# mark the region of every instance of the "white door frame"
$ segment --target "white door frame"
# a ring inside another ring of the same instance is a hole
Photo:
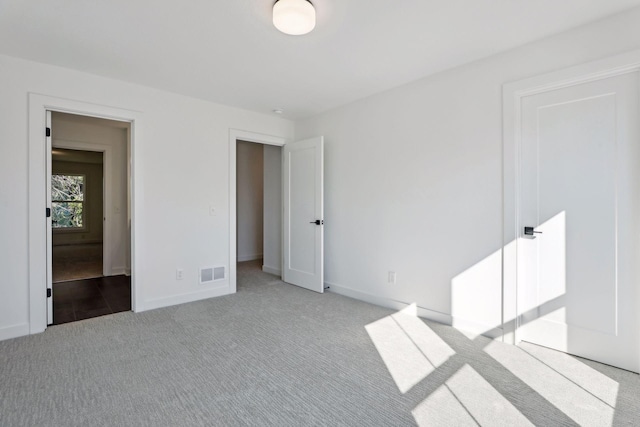
[[[503,85],[503,290],[503,313],[504,341],[514,344],[519,344],[520,313],[518,307],[518,283],[517,279],[518,241],[521,237],[523,223],[519,223],[519,209],[521,177],[520,173],[521,157],[521,104],[524,97],[624,74],[640,71],[640,49],[615,56],[535,77]],[[635,304],[640,308],[640,290]],[[640,323],[638,329],[640,335]]]
[[[236,266],[237,262],[237,240],[236,242],[237,234],[237,208],[236,204],[237,194],[237,141],[246,141],[265,145],[284,146],[287,140],[285,138],[235,129],[230,129],[229,136],[229,293],[235,293],[237,290],[237,270]]]
[[[29,239],[28,243],[29,281],[29,334],[43,332],[47,326],[47,300],[46,296],[47,280],[47,231],[45,213],[46,207],[46,140],[45,131],[47,110],[127,122],[131,123],[130,134],[130,154],[131,173],[130,188],[131,230],[132,310],[138,312],[139,290],[136,285],[138,269],[136,263],[135,243],[136,239],[136,194],[140,194],[136,187],[135,172],[136,166],[135,149],[139,136],[141,114],[136,111],[33,93],[29,93],[28,128],[28,143],[29,175],[28,192],[29,213],[28,221]]]
[[[112,160],[112,147],[105,144],[99,144],[81,141],[73,141],[61,139],[57,139],[52,142],[52,148],[70,149],[103,153],[103,188],[103,275],[108,276],[112,275],[111,245],[111,235],[112,219],[106,207],[112,206],[112,191],[110,183],[112,182]]]

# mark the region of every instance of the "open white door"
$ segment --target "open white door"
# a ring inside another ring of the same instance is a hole
[[[47,307],[47,325],[53,324],[53,297],[52,274],[52,220],[51,185],[52,163],[52,134],[51,111],[46,110],[46,147],[45,151],[46,169],[46,204],[47,208],[46,223],[46,252],[47,260],[46,265]]]
[[[321,293],[324,289],[323,270],[323,137],[317,137],[306,140],[285,144],[283,152],[283,199],[284,205],[283,228],[283,280],[288,283]]]
[[[522,195],[520,203],[521,238],[518,244],[518,293],[522,324],[520,336],[523,340],[633,371],[640,371],[639,317],[637,308],[640,247],[638,241],[640,229],[640,145],[638,141],[639,89],[637,73],[629,73],[525,97],[522,102],[522,146],[521,159]]]

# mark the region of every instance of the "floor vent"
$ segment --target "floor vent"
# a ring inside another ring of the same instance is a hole
[[[200,284],[204,284],[225,279],[225,267],[206,267],[200,269]]]

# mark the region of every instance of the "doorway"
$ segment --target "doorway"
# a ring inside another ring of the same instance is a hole
[[[49,274],[52,292],[49,324],[55,325],[125,311],[131,310],[131,263],[129,250],[131,238],[129,229],[130,207],[130,184],[128,176],[130,127],[129,123],[58,112],[51,112],[51,133],[50,191],[51,221],[48,244],[51,257]]]
[[[281,156],[282,172],[281,179],[282,203],[278,206],[282,216],[282,223],[280,262],[280,274],[284,282],[305,288],[320,293],[324,292],[323,269],[324,245],[323,240],[324,230],[324,186],[323,182],[324,160],[324,140],[322,136],[299,141],[285,143],[285,139],[256,133],[231,129],[229,142],[230,219],[229,257],[230,261],[229,292],[234,294],[237,290],[237,259],[238,255],[237,222],[237,161],[238,141],[281,147]]]
[[[237,267],[245,271],[254,271],[258,270],[281,277],[282,251],[282,147],[238,140],[236,147],[236,245]]]
[[[640,253],[638,238],[640,202],[640,109],[639,64],[637,54],[634,62],[622,56],[507,85],[505,89],[505,293],[505,302],[513,301],[516,310],[512,318],[512,307],[505,305],[506,320],[516,319],[515,342],[526,341],[636,372],[640,371],[639,292],[637,283],[640,272],[636,261]]]

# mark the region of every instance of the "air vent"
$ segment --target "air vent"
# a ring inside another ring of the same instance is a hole
[[[204,284],[225,279],[225,267],[206,267],[200,269],[200,284]]]
[[[216,267],[214,268],[213,277],[213,281],[222,280],[225,278],[225,267]]]

